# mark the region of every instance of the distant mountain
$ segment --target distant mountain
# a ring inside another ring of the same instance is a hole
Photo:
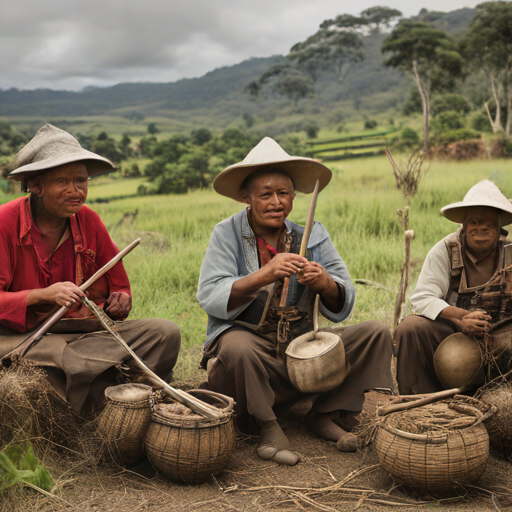
[[[257,101],[251,100],[243,90],[246,84],[257,78],[272,65],[281,60],[282,55],[266,58],[253,58],[236,65],[216,69],[199,78],[185,79],[170,83],[123,83],[110,87],[88,87],[79,92],[57,91],[48,89],[26,90],[9,89],[0,91],[0,115],[10,118],[21,116],[38,116],[46,118],[58,116],[84,116],[107,115],[127,116],[134,115],[174,117],[181,112],[193,115],[219,116],[224,124],[246,112],[260,114],[265,111],[268,119],[275,118],[280,109],[289,109],[290,101],[268,97]],[[383,66],[380,48],[385,35],[380,34],[365,37],[366,60],[351,70],[346,79],[341,83],[333,76],[325,76],[317,83],[315,96],[303,104],[303,114],[329,113],[333,119],[354,115],[361,109],[370,114],[385,111],[403,102],[404,97],[411,85],[410,80],[395,70]],[[421,17],[431,22],[436,26],[456,35],[464,30],[474,13],[473,9],[466,8],[446,13],[422,11]]]

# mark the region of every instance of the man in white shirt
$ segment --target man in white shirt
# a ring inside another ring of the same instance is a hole
[[[496,323],[512,316],[512,303],[508,304],[509,298],[493,285],[504,266],[512,264],[512,245],[500,238],[501,227],[512,223],[512,205],[493,182],[484,180],[471,188],[462,202],[455,203],[442,208],[441,213],[448,219],[463,226],[436,244],[427,255],[415,290],[410,300],[416,313],[404,319],[397,328],[395,335],[397,359],[397,380],[401,394],[420,394],[434,392],[444,389],[436,374],[434,366],[434,355],[437,348],[446,337],[457,332],[476,337],[484,336]]]

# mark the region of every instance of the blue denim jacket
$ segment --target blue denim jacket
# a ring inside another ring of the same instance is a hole
[[[205,347],[223,332],[233,326],[236,318],[250,303],[243,305],[228,312],[227,307],[233,283],[237,280],[258,270],[259,266],[257,242],[248,220],[247,208],[216,225],[213,231],[202,263],[198,286],[197,299],[200,305],[208,315],[208,320]],[[328,319],[336,323],[345,320],[352,312],[355,300],[355,290],[346,265],[334,247],[327,231],[320,223],[315,222],[308,244],[308,259],[320,263],[335,281],[345,288],[345,303],[341,311],[337,313],[330,312],[320,301],[320,313]],[[303,292],[294,303],[298,306],[305,308],[311,303],[311,289],[304,287]],[[285,223],[289,233],[302,234],[304,228],[286,219]]]

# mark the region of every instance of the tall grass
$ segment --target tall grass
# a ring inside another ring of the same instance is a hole
[[[117,243],[122,246],[138,236],[142,237],[142,245],[126,258],[126,267],[131,279],[134,297],[134,307],[131,318],[158,316],[175,320],[180,327],[183,337],[183,348],[178,367],[178,378],[187,378],[192,374],[199,359],[206,326],[206,316],[194,299],[200,267],[212,228],[244,206],[210,191],[193,191],[185,195],[139,197],[91,205],[100,214]],[[378,157],[366,160],[355,160],[332,166],[334,175],[331,183],[320,195],[315,218],[326,226],[337,249],[347,264],[353,278],[364,278],[379,282],[393,291],[357,285],[358,295],[355,312],[348,324],[370,319],[391,322],[395,289],[398,284],[403,255],[402,233],[395,213],[403,204],[403,197],[396,189],[393,175],[387,159]],[[507,197],[512,197],[511,163],[505,160],[462,163],[433,162],[420,184],[418,194],[411,202],[410,226],[415,233],[412,249],[412,290],[426,253],[441,238],[455,230],[456,226],[441,216],[439,210],[444,205],[461,200],[469,188],[480,180],[492,177],[501,187]],[[310,196],[298,193],[290,219],[303,224],[306,220]],[[116,227],[124,213],[135,211],[139,213],[133,222]]]

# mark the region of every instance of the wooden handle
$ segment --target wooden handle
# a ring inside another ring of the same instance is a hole
[[[299,253],[300,256],[305,257],[307,249],[307,245],[313,228],[315,211],[319,192],[319,180],[317,180],[315,186],[308,213],[307,221],[306,223]]]
[[[454,389],[444,390],[436,393],[432,393],[417,400],[404,403],[394,404],[382,407],[378,409],[378,416],[384,416],[390,413],[396,412],[398,411],[407,410],[431,403],[451,397],[462,392],[464,388],[452,388]]]

